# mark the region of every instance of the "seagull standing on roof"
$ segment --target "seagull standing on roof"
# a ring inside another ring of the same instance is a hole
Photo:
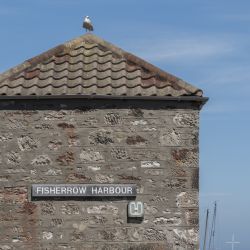
[[[89,17],[90,16],[86,16],[83,23],[83,28],[85,28],[87,33],[87,31],[92,31],[94,30],[93,27],[93,26]]]

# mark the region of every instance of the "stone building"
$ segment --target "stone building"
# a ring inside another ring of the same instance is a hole
[[[87,34],[56,47],[15,67],[0,75],[0,149],[0,249],[113,249],[158,249],[193,250],[199,247],[198,230],[199,150],[198,146],[199,120],[199,112],[202,106],[207,100],[202,94],[201,90],[125,51],[91,34]],[[106,195],[82,197],[68,194],[59,196],[48,195],[33,197],[33,184],[71,184],[99,184],[113,188],[122,184],[135,185],[136,194],[126,196]],[[141,215],[133,217],[138,205],[144,204],[139,208]]]

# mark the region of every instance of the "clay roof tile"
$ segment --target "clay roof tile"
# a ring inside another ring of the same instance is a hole
[[[56,47],[28,60],[17,66],[1,74],[0,75],[0,95],[10,96],[18,95],[27,96],[36,94],[45,96],[48,91],[51,96],[66,95],[98,95],[125,96],[195,96],[202,97],[202,90],[201,90],[170,74],[160,69],[138,57],[115,46],[92,34],[86,34]],[[34,94],[34,90],[40,91]]]

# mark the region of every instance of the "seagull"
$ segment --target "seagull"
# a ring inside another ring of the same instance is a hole
[[[85,28],[87,33],[87,31],[92,31],[94,30],[93,27],[93,26],[89,17],[90,16],[86,16],[83,23],[83,28]]]

